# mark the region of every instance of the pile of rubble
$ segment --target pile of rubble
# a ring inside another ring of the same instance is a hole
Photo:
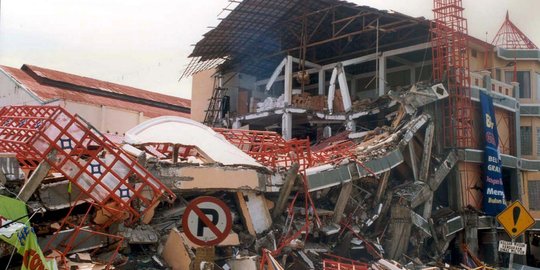
[[[450,268],[443,259],[456,232],[451,225],[460,221],[452,210],[434,204],[434,193],[458,159],[452,151],[440,156],[432,154],[434,126],[430,112],[422,107],[448,96],[442,85],[414,87],[410,90],[393,92],[376,102],[394,103],[380,111],[371,130],[342,133],[312,145],[307,139],[285,141],[278,133],[246,130],[212,129],[190,120],[178,117],[160,117],[147,121],[127,132],[121,145],[113,143],[83,120],[58,107],[9,106],[0,111],[0,136],[2,200],[11,204],[20,203],[25,213],[14,214],[7,203],[0,204],[1,230],[0,254],[5,262],[39,265],[43,269],[84,269],[237,269],[427,269]],[[38,245],[28,247],[20,242],[35,234]],[[38,255],[31,257],[29,250]]]

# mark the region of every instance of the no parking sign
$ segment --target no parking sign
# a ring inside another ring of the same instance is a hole
[[[224,240],[230,233],[232,224],[231,212],[224,202],[214,197],[206,196],[202,196],[191,201],[187,206],[182,219],[182,224],[184,232],[187,238],[195,244],[202,246],[213,246],[218,244]]]

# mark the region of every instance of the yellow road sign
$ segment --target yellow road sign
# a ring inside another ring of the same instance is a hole
[[[520,201],[516,201],[513,203],[504,210],[496,217],[498,222],[501,224],[510,237],[515,238],[522,234],[526,230],[534,225],[535,221],[534,219],[524,206],[522,205]]]

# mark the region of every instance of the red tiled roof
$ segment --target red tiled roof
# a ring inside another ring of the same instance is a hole
[[[108,106],[143,112],[146,117],[155,117],[165,115],[173,115],[186,117],[190,117],[189,113],[182,112],[157,106],[154,106],[134,101],[124,100],[108,96],[99,95],[99,92],[119,94],[128,99],[132,97],[146,100],[150,102],[157,102],[185,108],[189,110],[191,104],[190,100],[180,98],[147,91],[131,87],[66,73],[34,66],[26,65],[20,69],[4,66],[0,66],[5,72],[9,74],[42,101],[45,103],[60,99],[69,100],[82,103],[103,105]],[[79,91],[75,89],[70,89],[69,85],[94,89],[98,94]],[[60,87],[54,84],[48,83],[48,81],[59,82],[68,87]]]

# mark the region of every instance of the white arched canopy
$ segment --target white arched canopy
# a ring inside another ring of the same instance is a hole
[[[134,127],[125,133],[125,143],[135,145],[139,145],[149,143],[166,143],[179,144],[187,146],[195,146],[200,152],[214,161],[226,165],[246,165],[263,167],[257,161],[226,140],[222,135],[217,133],[208,127],[190,119],[174,116],[163,116],[148,120]]]

